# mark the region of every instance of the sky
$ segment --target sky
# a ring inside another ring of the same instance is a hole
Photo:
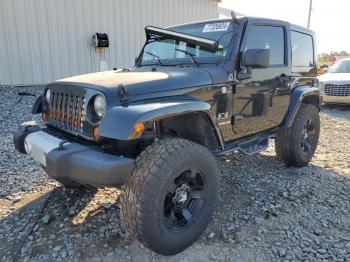
[[[313,7],[311,15],[311,22],[310,27],[316,34],[318,53],[334,51],[340,51],[344,50],[350,52],[350,0],[313,0]],[[307,26],[309,4],[309,0],[222,0],[220,6],[225,8],[230,9],[248,16],[254,16],[278,19],[288,21],[301,26]]]

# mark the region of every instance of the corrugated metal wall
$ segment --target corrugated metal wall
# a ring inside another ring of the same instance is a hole
[[[4,85],[9,84],[13,85],[47,83],[56,79],[100,70],[100,60],[105,60],[109,68],[125,66],[132,66],[144,42],[144,28],[147,24],[163,27],[198,20],[218,17],[218,0],[212,0],[0,0],[0,84]],[[92,35],[96,32],[104,32],[109,35],[110,47],[103,53],[96,53],[92,45]]]

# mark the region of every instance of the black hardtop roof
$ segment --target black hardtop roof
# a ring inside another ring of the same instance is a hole
[[[237,15],[236,20],[240,22],[252,21],[256,20],[257,21],[266,21],[267,23],[272,22],[276,23],[287,24],[286,23],[290,25],[290,29],[296,31],[302,32],[308,34],[314,35],[313,31],[305,27],[294,24],[286,21],[275,19],[263,18],[259,17],[247,16],[238,16]],[[218,22],[227,21],[231,21],[234,19],[230,18],[213,18],[215,19],[210,19],[198,21],[183,24],[175,25],[167,28],[169,29],[174,28],[180,26],[195,24],[204,23]]]
[[[315,34],[314,31],[304,27],[294,24],[290,23],[290,29],[294,31],[302,32],[308,34],[313,35]]]

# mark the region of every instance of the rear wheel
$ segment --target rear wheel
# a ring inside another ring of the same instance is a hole
[[[218,168],[215,159],[207,149],[199,145],[183,139],[166,139],[154,143],[141,153],[136,162],[136,166],[133,173],[125,187],[121,202],[122,203],[121,216],[128,232],[153,251],[165,255],[171,255],[182,251],[192,244],[203,232],[210,220],[216,204],[218,185]]]
[[[301,167],[307,165],[311,160],[316,150],[319,138],[320,130],[320,125],[319,110],[315,105],[309,104],[302,104],[291,127],[287,129],[282,129],[278,131],[275,142],[276,152],[277,156],[283,160],[288,166],[294,166]]]

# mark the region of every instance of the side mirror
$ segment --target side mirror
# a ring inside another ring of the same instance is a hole
[[[248,68],[267,68],[269,65],[270,50],[268,49],[249,49],[243,53],[243,65]]]

